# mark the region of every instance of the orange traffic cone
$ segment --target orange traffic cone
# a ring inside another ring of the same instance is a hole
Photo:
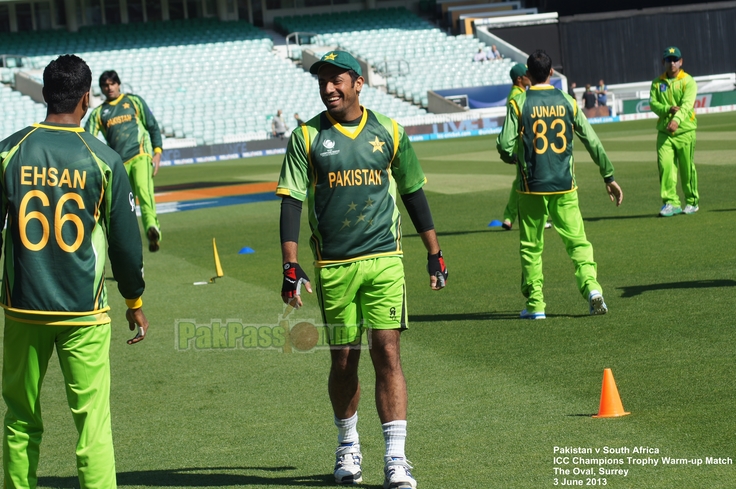
[[[620,398],[612,372],[610,368],[606,368],[604,371],[599,411],[597,415],[591,417],[598,418],[618,417],[630,414],[629,412],[625,412]]]

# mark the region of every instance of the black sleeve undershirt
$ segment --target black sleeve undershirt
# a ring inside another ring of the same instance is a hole
[[[433,221],[429,205],[422,188],[410,194],[401,195],[402,200],[406,208],[410,218],[417,232],[422,233],[434,229]]]
[[[281,243],[292,241],[294,242],[298,242],[300,230],[300,223],[302,208],[302,202],[290,196],[285,196],[282,198],[280,219],[280,231]]]

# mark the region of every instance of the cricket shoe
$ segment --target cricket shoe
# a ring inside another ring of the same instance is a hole
[[[504,219],[504,220],[502,223],[502,228],[505,230],[511,230],[513,225],[513,223],[508,219]]]
[[[405,458],[393,457],[386,457],[384,472],[385,476],[383,487],[385,489],[417,489],[417,483],[409,470],[413,468]]]
[[[336,483],[341,484],[357,484],[362,482],[362,470],[361,468],[362,456],[359,443],[340,444],[336,451],[336,459],[334,471],[334,475]]]
[[[670,217],[674,215],[681,214],[682,210],[680,206],[673,206],[672,204],[666,203],[661,209],[658,216],[665,217]]]
[[[683,209],[683,213],[686,214],[693,214],[697,212],[698,212],[699,208],[696,204],[695,206],[689,204]]]
[[[528,309],[525,309],[521,311],[520,315],[520,319],[534,319],[532,320],[541,319],[546,319],[546,315],[545,312],[530,312],[526,310]]]
[[[160,231],[156,227],[152,226],[147,229],[147,236],[149,243],[149,252],[157,252],[161,246],[159,244],[161,237]]]
[[[589,295],[589,311],[590,315],[603,315],[607,313],[608,309],[604,301],[602,294],[596,290],[592,290]]]
[[[548,221],[545,224],[544,228],[547,229],[549,229],[553,227],[553,226],[552,222]]]

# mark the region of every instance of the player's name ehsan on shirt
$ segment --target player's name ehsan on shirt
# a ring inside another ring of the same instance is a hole
[[[34,186],[64,187],[84,190],[86,184],[87,174],[86,170],[73,169],[73,173],[67,168],[61,169],[54,167],[43,167],[24,165],[20,167],[20,184],[24,186]]]
[[[381,256],[399,256],[403,253],[401,245],[401,220],[397,205],[397,194],[411,193],[422,187],[426,180],[404,130],[392,119],[364,108],[361,118],[351,123],[338,123],[325,111],[295,130],[290,140],[276,194],[308,202],[312,236],[310,241],[317,266],[327,266]]]
[[[125,169],[118,154],[79,126],[43,122],[26,128],[0,142],[0,216],[7,216],[7,230],[4,237],[3,276],[0,304],[7,316],[24,323],[75,326],[109,323],[105,268],[108,253],[118,288],[130,307],[140,307],[143,287],[141,244],[133,197]]]

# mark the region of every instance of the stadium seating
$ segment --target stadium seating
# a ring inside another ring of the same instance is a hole
[[[76,34],[59,30],[0,34],[0,43],[4,50],[28,56],[37,68],[42,68],[60,54],[75,53],[87,61],[93,72],[93,94],[101,96],[96,81],[102,71],[114,68],[121,77],[124,91],[141,95],[149,104],[167,137],[189,139],[199,145],[269,138],[271,117],[281,108],[289,127],[294,128],[293,114],[298,112],[304,121],[323,110],[313,76],[275,52],[272,41],[265,32],[244,21],[220,22],[215,19],[192,20],[82,27]],[[277,26],[284,31],[310,31],[320,33],[316,40],[321,45],[338,45],[375,65],[384,59],[407,59],[412,68],[408,75],[388,78],[389,92],[366,86],[361,94],[361,103],[399,120],[426,114],[427,90],[502,82],[498,72],[508,72],[503,63],[472,63],[472,55],[481,44],[471,36],[447,36],[427,22],[404,9],[383,9],[357,12],[296,17],[277,19]],[[44,118],[45,107],[4,86],[0,96],[14,99],[12,104],[4,104],[7,115],[2,122],[0,137]]]
[[[298,32],[310,32],[318,34],[312,41],[317,44],[338,46],[365,60],[371,65],[380,69],[381,64],[404,59],[409,66],[409,73],[397,76],[388,74],[387,86],[388,92],[415,104],[427,105],[427,91],[487,85],[509,84],[508,74],[513,62],[509,59],[480,63],[472,61],[479,48],[485,51],[487,46],[472,35],[449,36],[425,20],[402,8],[347,13],[325,14],[318,16],[285,17],[275,19],[275,24],[283,33]],[[337,25],[341,31],[335,31]]]
[[[96,80],[102,70],[115,69],[120,75],[124,91],[139,94],[148,102],[167,137],[194,139],[198,145],[269,138],[270,134],[270,119],[278,109],[283,109],[288,126],[294,127],[293,112],[305,120],[324,110],[313,76],[273,52],[273,43],[266,33],[246,22],[220,22],[209,18],[186,21],[173,21],[150,24],[144,29],[138,24],[86,27],[75,33],[57,31],[5,34],[0,35],[0,41],[9,51],[27,54],[39,69],[62,53],[74,52],[87,61],[93,72],[93,94],[100,95]],[[4,118],[2,135],[7,135],[33,122],[44,119],[45,107],[3,86],[2,94],[20,99],[16,116]],[[423,113],[416,107],[367,86],[362,95],[363,101],[393,117]]]
[[[33,101],[30,97],[12,89],[8,86],[0,85],[0,107],[2,107],[3,116],[0,120],[0,138],[4,138],[17,131],[27,126],[31,123],[40,121],[44,119],[46,112],[45,105]]]

